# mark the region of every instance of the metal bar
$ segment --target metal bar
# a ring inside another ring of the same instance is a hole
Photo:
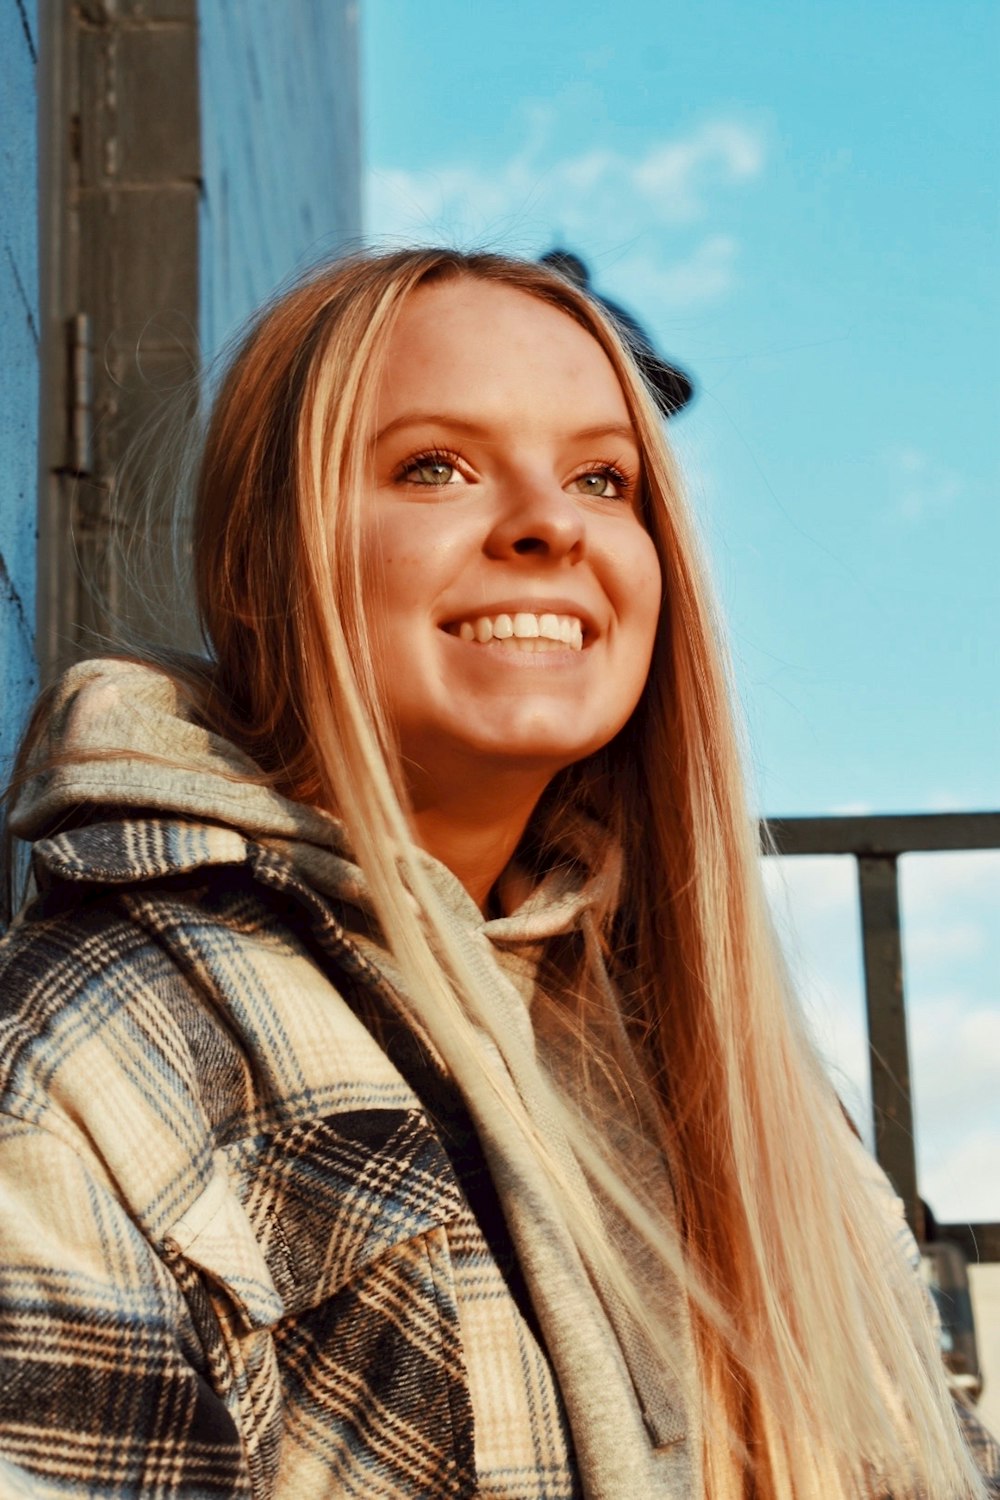
[[[908,852],[949,852],[1000,848],[1000,811],[932,814],[779,818],[761,823],[761,846],[765,855],[853,855],[858,863],[876,1152],[904,1201],[911,1226],[921,1238],[923,1216],[917,1186],[907,1037],[905,1016],[896,857]],[[970,1225],[952,1224],[939,1226],[938,1237],[958,1244],[972,1262],[1000,1262],[1000,1223]]]
[[[1000,1223],[942,1224],[937,1226],[937,1239],[957,1244],[964,1252],[970,1264],[1000,1262]]]
[[[923,1213],[918,1196],[907,1036],[904,1002],[896,856],[861,856],[858,865],[872,1095],[876,1155],[904,1203],[907,1219],[918,1240],[923,1238]]]
[[[1000,848],[1000,811],[979,812],[782,818],[767,821],[762,827],[762,842],[765,852],[786,855],[828,854],[899,855],[909,852],[937,852]]]

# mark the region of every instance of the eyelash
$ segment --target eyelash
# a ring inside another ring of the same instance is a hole
[[[442,464],[457,468],[460,464],[460,456],[455,452],[441,448],[434,448],[417,452],[399,465],[393,475],[394,482],[408,482],[407,477],[413,470],[437,464]],[[435,486],[425,486],[431,489]]]
[[[407,476],[416,469],[437,464],[460,468],[461,456],[452,450],[441,448],[433,448],[421,451],[411,456],[398,466],[393,475],[394,482],[403,483],[411,482]],[[596,460],[581,469],[573,478],[580,479],[593,473],[609,478],[619,493],[614,498],[630,500],[636,485],[618,464],[610,460]],[[435,486],[422,486],[430,489]]]
[[[599,460],[586,466],[574,478],[579,479],[591,474],[599,474],[610,479],[619,492],[617,498],[624,500],[630,499],[635,487],[634,483],[624,471],[614,462],[607,460]]]

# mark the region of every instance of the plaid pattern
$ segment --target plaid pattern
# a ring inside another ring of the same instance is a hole
[[[571,1500],[579,1494],[562,1407],[548,1361],[497,1264],[421,1103],[343,997],[354,986],[378,990],[381,980],[324,903],[275,855],[225,828],[150,819],[77,829],[35,846],[42,893],[0,952],[0,1493],[100,1497],[403,1497]]]
[[[1000,1499],[1000,1446],[969,1405],[963,1395],[953,1395],[953,1402],[959,1425],[976,1466],[986,1482],[986,1494]]]
[[[977,1465],[987,1482],[987,1491],[990,1496],[1000,1496],[1000,1447],[969,1406],[963,1400],[955,1398],[955,1407],[966,1441]]]
[[[230,829],[164,820],[87,827],[43,842],[35,853],[45,891],[0,949],[0,1496],[298,1497],[481,1497],[485,1500],[577,1500],[579,1492],[561,1403],[547,1359],[487,1243],[421,1102],[343,998],[357,990],[391,1004],[380,977],[323,901],[281,859]],[[966,1407],[958,1414],[991,1493],[1000,1494],[1000,1450]]]

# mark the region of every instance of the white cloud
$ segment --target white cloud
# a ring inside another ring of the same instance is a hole
[[[870,1097],[867,1043],[863,1004],[855,867],[852,857],[821,857],[769,858],[764,861],[764,877],[779,934],[816,1046],[844,1103],[867,1140],[870,1136]]]
[[[902,862],[901,894],[907,985],[907,1009],[921,1189],[940,1219],[1000,1220],[1000,935],[995,915],[1000,909],[1000,852],[984,852],[909,857]],[[832,858],[765,860],[765,879],[816,1041],[842,1098],[866,1134],[870,1134],[867,1043],[865,1035],[856,882],[853,860]]]
[[[901,862],[901,883],[906,910],[914,914],[918,920],[924,920],[940,909],[944,901],[981,903],[995,916],[1000,909],[1000,850],[984,849],[908,855]]]
[[[615,262],[614,275],[617,284],[631,289],[631,295],[646,304],[688,308],[721,299],[735,283],[739,246],[735,238],[729,235],[713,234],[702,238],[684,259],[661,264],[649,254],[631,254]]]
[[[993,1128],[965,1135],[947,1151],[933,1154],[922,1165],[921,1190],[939,1222],[995,1222],[1000,1219],[1000,1129]]]
[[[494,171],[460,159],[417,171],[377,168],[368,173],[368,232],[375,241],[498,245],[519,253],[536,254],[558,239],[590,256],[594,269],[613,268],[616,282],[629,288],[633,296],[671,309],[720,299],[732,288],[739,247],[735,237],[712,226],[727,195],[759,178],[766,160],[762,133],[745,123],[725,119],[705,122],[686,134],[654,143],[636,157],[603,146],[546,162],[547,123],[538,120],[528,140]],[[650,248],[667,228],[684,241],[680,255],[666,261]]]
[[[974,973],[981,988],[993,976],[993,1000],[1000,1014],[1000,941],[997,929],[997,914],[1000,910],[1000,851],[985,850],[908,856],[901,863],[900,888],[904,935],[904,950],[909,978],[919,994],[940,989],[942,982],[950,984],[959,973],[967,982]]]
[[[650,203],[656,203],[672,222],[679,223],[705,217],[707,191],[716,186],[728,186],[753,179],[761,172],[764,162],[763,144],[759,136],[742,125],[727,121],[706,122],[689,137],[652,147],[631,170],[634,184]]]
[[[1000,1006],[970,1002],[969,997],[956,990],[913,1006],[909,1019],[912,1066],[920,1115],[936,1120],[943,1134],[953,1135],[959,1124],[970,1129],[992,1122],[1000,1130],[1000,1112],[998,1108],[998,1081],[1000,1077]],[[1000,1184],[1000,1158],[996,1175]]]
[[[905,961],[908,969],[916,973],[924,966],[931,963],[953,962],[958,959],[978,957],[987,951],[988,937],[981,923],[963,918],[960,912],[948,912],[944,921],[939,918],[931,925],[918,925],[911,910],[905,918],[907,928],[904,939]]]
[[[913,523],[937,516],[951,509],[966,493],[966,482],[957,471],[937,461],[921,449],[904,446],[890,450],[886,457],[893,497],[893,513],[901,519]]]

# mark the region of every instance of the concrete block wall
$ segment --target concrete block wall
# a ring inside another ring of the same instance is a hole
[[[37,251],[37,140],[36,117],[38,34],[36,0],[0,0],[0,233],[0,778],[5,779],[14,745],[37,682],[34,651],[37,520],[37,461],[39,338]]]
[[[202,343],[209,356],[276,288],[305,267],[359,242],[361,232],[357,12],[355,0],[296,0],[294,5],[276,5],[273,0],[199,0],[203,194],[200,253]]]
[[[66,269],[58,324],[82,312],[92,325],[90,450],[76,472],[57,477],[57,494],[47,524],[73,540],[59,566],[62,576],[73,580],[70,618],[56,621],[46,668],[104,648],[106,642],[154,640],[183,631],[187,612],[177,617],[163,563],[170,547],[143,511],[145,471],[129,455],[167,403],[196,374],[198,345],[198,222],[201,184],[196,0],[83,0],[65,11],[62,109],[71,109],[63,127],[70,142],[62,252]],[[151,544],[133,547],[133,533],[145,539]]]
[[[149,475],[144,436],[191,396],[200,347],[210,358],[226,335],[296,270],[357,240],[360,233],[357,20],[355,0],[87,0],[40,5],[43,31],[45,268],[41,419],[42,489],[37,648],[44,678],[117,637],[165,639],[194,646],[190,608],[178,601],[167,531],[157,514],[144,510]],[[4,385],[13,395],[0,404],[0,630],[0,755],[33,685],[31,640],[34,617],[38,347],[36,110],[37,0],[0,0],[3,202],[15,205],[14,217],[0,217],[4,238],[0,267]],[[87,405],[76,412],[70,369],[79,370]]]

